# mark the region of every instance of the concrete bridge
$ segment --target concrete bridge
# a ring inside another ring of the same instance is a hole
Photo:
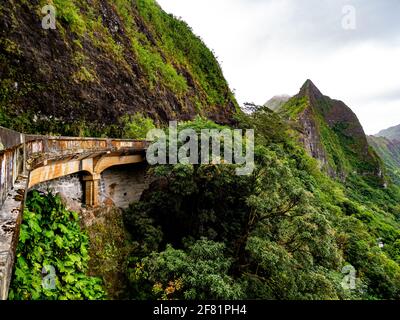
[[[0,300],[7,299],[15,257],[15,252],[19,237],[19,230],[25,198],[28,190],[47,181],[78,173],[82,174],[84,185],[83,191],[85,204],[89,207],[95,207],[99,205],[99,189],[102,172],[111,167],[145,162],[145,153],[148,145],[147,141],[97,138],[56,137],[23,134],[4,128],[0,127],[0,262]]]

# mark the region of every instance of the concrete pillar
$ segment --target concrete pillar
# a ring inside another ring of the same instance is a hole
[[[93,175],[89,175],[84,177],[83,179],[85,183],[85,204],[90,207],[95,207],[99,205],[99,194],[100,178],[101,178],[99,174],[95,174]]]
[[[27,176],[27,170],[26,165],[27,157],[26,138],[25,134],[21,134],[21,138],[20,138],[23,145],[23,163],[22,174],[25,176]]]

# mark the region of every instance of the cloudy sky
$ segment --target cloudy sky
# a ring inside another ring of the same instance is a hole
[[[394,0],[198,0],[158,0],[163,9],[185,20],[216,54],[222,66],[226,78],[235,92],[239,103],[248,102],[262,104],[276,94],[296,94],[307,78],[311,79],[324,94],[343,101],[355,111],[368,134],[375,134],[380,130],[400,123],[400,0]]]

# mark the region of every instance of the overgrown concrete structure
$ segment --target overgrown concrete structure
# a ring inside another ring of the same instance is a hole
[[[22,134],[11,130],[0,127],[0,257],[0,300],[7,298],[15,257],[15,251],[18,241],[23,208],[26,195],[26,191],[44,182],[78,173],[83,173],[84,189],[84,200],[87,207],[94,207],[99,206],[101,173],[111,167],[145,162],[145,153],[148,143],[145,141],[97,138],[55,137]]]

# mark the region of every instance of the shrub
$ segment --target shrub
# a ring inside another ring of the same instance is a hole
[[[137,113],[132,116],[126,115],[122,119],[124,126],[124,138],[133,139],[145,139],[148,131],[155,128],[154,122],[151,118],[144,116],[140,113]]]
[[[20,237],[17,249],[17,259],[9,296],[10,300],[66,300],[99,299],[106,298],[102,286],[101,278],[91,277],[86,275],[89,260],[88,249],[88,237],[80,228],[78,214],[70,211],[66,210],[59,197],[52,194],[43,195],[33,190],[27,200],[20,232]],[[49,272],[50,268],[54,268],[54,277],[55,285],[54,289],[43,286],[42,281],[43,273]]]

